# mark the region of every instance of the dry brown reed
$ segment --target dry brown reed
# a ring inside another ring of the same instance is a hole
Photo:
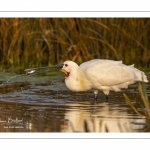
[[[141,97],[141,103],[140,107],[141,112],[140,113],[138,109],[140,109],[136,107],[135,108],[134,104],[132,104],[130,99],[125,93],[123,94],[125,98],[125,99],[131,108],[142,118],[143,118],[148,125],[148,130],[150,127],[150,102],[148,98],[148,96],[145,85],[144,83],[139,82],[138,86]]]
[[[88,60],[96,58],[105,59],[122,60],[126,64],[135,64],[139,68],[146,68],[150,67],[150,43],[149,45],[150,37],[150,19],[148,18],[0,18],[0,69],[9,68],[23,68],[36,67],[56,64],[68,59],[81,63]]]

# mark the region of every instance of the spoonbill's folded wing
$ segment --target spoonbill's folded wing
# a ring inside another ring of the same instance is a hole
[[[134,67],[133,65],[129,66],[122,64],[122,61],[101,60],[97,60],[97,58],[94,62],[94,60],[87,62],[84,63],[80,65],[80,68],[83,70],[84,74],[89,81],[95,83],[95,87],[99,87],[99,85],[104,86],[120,86],[127,83],[127,84],[131,84],[137,81],[141,81],[138,76],[141,72],[141,74],[144,73],[135,68]]]

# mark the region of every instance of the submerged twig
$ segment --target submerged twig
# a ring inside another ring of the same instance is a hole
[[[144,119],[146,118],[142,116],[144,115],[141,115],[133,105],[128,97],[124,92],[123,95],[131,108],[141,117]]]

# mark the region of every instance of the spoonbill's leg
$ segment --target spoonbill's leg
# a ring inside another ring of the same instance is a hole
[[[98,94],[98,90],[94,90],[94,102],[98,101],[97,100]]]
[[[104,101],[108,102],[108,95],[105,95],[105,99],[107,100]]]

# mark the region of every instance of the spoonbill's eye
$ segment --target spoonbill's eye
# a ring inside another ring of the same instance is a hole
[[[66,68],[68,65],[69,64],[65,64]]]

